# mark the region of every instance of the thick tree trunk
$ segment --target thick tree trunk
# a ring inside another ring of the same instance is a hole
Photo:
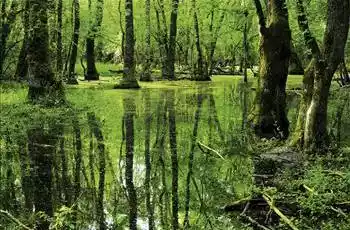
[[[285,0],[269,0],[269,18],[267,26],[265,26],[265,22],[260,22],[261,30],[260,53],[260,86],[257,93],[256,108],[254,120],[254,126],[255,132],[259,137],[285,139],[289,136],[289,123],[286,112],[286,92],[285,92],[288,73],[288,69],[290,57],[290,52],[291,33],[288,21],[288,14]],[[260,20],[264,20],[263,16],[259,15]],[[261,6],[256,8],[258,9],[262,7]]]
[[[69,59],[68,79],[67,82],[69,84],[78,84],[78,83],[75,71],[75,67],[77,58],[78,50],[79,37],[80,29],[80,4],[79,0],[73,0],[74,21],[71,49],[71,53]]]
[[[136,79],[135,72],[134,50],[135,46],[134,33],[133,10],[133,0],[125,0],[125,12],[128,12],[125,14],[126,32],[126,41],[125,48],[124,65],[123,78],[118,85],[115,86],[116,89],[125,89],[132,88],[136,89],[140,87]]]
[[[299,26],[304,35],[305,43],[312,52],[314,64],[314,83],[313,87],[307,88],[310,91],[306,91],[304,96],[308,96],[310,102],[306,106],[306,114],[304,127],[303,146],[305,150],[312,151],[325,151],[329,145],[329,140],[327,126],[327,114],[329,91],[333,76],[341,61],[344,56],[344,51],[349,29],[350,5],[349,1],[335,0],[328,0],[328,13],[327,25],[324,38],[323,51],[320,50],[316,41],[310,32],[307,19],[302,1],[298,0],[297,3],[297,7],[299,15],[298,18]]]
[[[48,2],[39,0],[30,0],[30,18],[31,30],[28,49],[29,73],[29,81],[28,100],[34,103],[39,102],[54,104],[61,103],[64,99],[62,82],[55,78],[54,74],[52,71],[49,56],[49,45],[48,22],[48,16],[47,12],[48,8]]]

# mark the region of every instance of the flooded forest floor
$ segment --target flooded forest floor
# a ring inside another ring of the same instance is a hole
[[[77,86],[67,86],[66,93],[67,105],[56,108],[44,108],[26,103],[27,88],[21,84],[1,83],[0,162],[0,229],[33,229],[38,222],[53,229],[127,229],[130,207],[136,207],[138,228],[147,230],[150,217],[155,229],[171,229],[174,218],[178,218],[179,225],[200,229],[350,229],[350,110],[348,92],[333,87],[329,104],[329,128],[335,146],[325,155],[302,154],[288,146],[289,140],[284,142],[257,139],[250,131],[249,116],[254,100],[254,78],[248,85],[242,84],[240,76],[214,76],[212,82],[168,81],[141,83],[141,90],[113,90],[114,79],[104,76],[100,82],[82,82]],[[300,76],[291,76],[288,81],[288,114],[291,130],[295,128],[300,98],[302,80]],[[38,209],[46,212],[34,212],[33,203],[42,205]],[[178,203],[177,214],[174,214],[174,202]],[[269,161],[259,161],[266,157]]]

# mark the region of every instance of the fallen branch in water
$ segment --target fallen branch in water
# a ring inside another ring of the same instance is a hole
[[[0,209],[0,213],[7,217],[12,221],[24,229],[29,230],[35,230],[33,229],[28,227],[19,220],[16,218],[11,214],[7,211],[3,210]]]
[[[214,153],[220,157],[221,159],[225,160],[225,158],[217,151],[204,144],[199,141],[198,142],[198,146],[201,147],[203,147],[208,150]],[[201,149],[203,148],[199,148]]]

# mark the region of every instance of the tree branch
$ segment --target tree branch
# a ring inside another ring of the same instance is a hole
[[[259,19],[260,31],[263,35],[265,33],[266,27],[266,23],[265,18],[262,7],[260,0],[254,0],[254,2],[256,9],[257,14]]]

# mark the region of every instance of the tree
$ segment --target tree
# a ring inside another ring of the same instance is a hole
[[[29,36],[28,52],[29,72],[29,83],[28,98],[31,103],[45,103],[54,104],[61,103],[64,99],[62,83],[60,79],[56,79],[51,67],[49,55],[49,45],[48,22],[48,16],[47,12],[49,3],[47,1],[39,0],[30,0],[30,20],[31,30]]]
[[[167,66],[165,74],[166,76],[162,78],[166,78],[170,80],[175,80],[175,57],[176,45],[177,25],[178,9],[179,1],[177,0],[172,0],[172,4],[170,22],[169,41],[167,49],[166,64]]]
[[[289,123],[286,112],[286,92],[285,92],[290,56],[291,33],[288,20],[288,12],[285,0],[268,0],[268,16],[266,21],[260,1],[261,0],[254,0],[259,19],[261,39],[260,40],[260,83],[256,98],[255,112],[253,119],[255,132],[259,137],[286,139],[289,134]]]
[[[327,129],[327,115],[329,92],[333,76],[344,56],[344,51],[348,35],[349,28],[350,6],[349,1],[337,0],[328,0],[327,21],[322,50],[319,46],[309,27],[308,20],[304,8],[302,0],[298,0],[297,3],[299,27],[303,33],[305,42],[312,55],[312,59],[304,76],[304,93],[302,103],[300,107],[299,115],[296,133],[297,135],[295,139],[299,140],[299,145],[306,150],[323,150],[329,146],[329,139]]]
[[[57,3],[57,38],[56,55],[57,57],[56,70],[59,75],[61,75],[63,70],[62,47],[63,49],[62,38],[63,20],[63,0],[58,0]]]
[[[85,80],[99,80],[99,74],[96,67],[95,60],[96,59],[95,54],[95,39],[99,32],[100,33],[102,21],[103,21],[103,17],[104,1],[102,0],[98,0],[96,4],[96,18],[94,22],[90,25],[91,27],[89,30],[87,39],[86,40],[86,52],[87,66],[87,70],[85,74]],[[91,4],[90,2],[89,7],[90,14],[92,14],[91,8]]]
[[[78,84],[78,82],[76,78],[75,68],[78,52],[79,37],[80,29],[80,4],[79,0],[73,0],[73,7],[72,11],[74,12],[74,15],[72,19],[74,21],[73,28],[73,32],[71,45],[69,55],[67,60],[67,62],[69,58],[68,77],[67,83],[70,84]]]
[[[150,0],[146,0],[145,2],[145,6],[146,24],[146,58],[144,64],[144,68],[140,78],[140,81],[149,81],[153,80],[151,78],[151,26],[150,7]]]
[[[115,86],[116,89],[121,88],[121,89],[130,88],[140,88],[140,87],[136,79],[135,72],[134,50],[135,46],[134,33],[133,10],[133,0],[125,0],[125,19],[126,27],[125,40],[126,38],[125,47],[124,66],[123,77],[119,84]]]

